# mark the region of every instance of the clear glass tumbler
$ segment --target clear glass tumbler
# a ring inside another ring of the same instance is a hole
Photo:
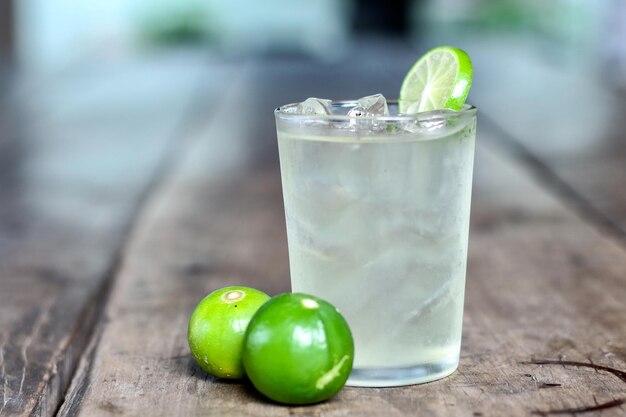
[[[292,290],[316,295],[334,304],[349,322],[355,341],[355,362],[348,386],[397,386],[427,382],[450,375],[458,367],[461,338],[477,109],[467,104],[460,112],[438,111],[413,115],[397,115],[397,102],[389,102],[391,115],[351,117],[346,114],[356,101],[333,102],[331,115],[298,115],[295,103],[275,109],[288,240]]]

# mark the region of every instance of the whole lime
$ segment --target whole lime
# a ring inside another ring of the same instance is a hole
[[[267,294],[252,288],[241,286],[231,286],[214,291],[207,296],[197,305],[190,318],[188,328],[188,341],[193,357],[202,369],[211,374],[218,377],[235,379],[244,377],[244,371],[242,363],[242,348],[246,329],[253,315],[270,298]]]
[[[244,343],[243,361],[246,372],[253,385],[262,393],[274,401],[289,404],[308,404],[323,401],[335,395],[344,385],[351,371],[354,357],[354,343],[348,324],[335,307],[325,301],[313,296],[297,293],[285,293],[273,298],[259,309],[249,324]]]

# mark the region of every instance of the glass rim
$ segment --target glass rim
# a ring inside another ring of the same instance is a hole
[[[468,103],[464,104],[461,110],[449,110],[446,112],[440,112],[448,109],[441,109],[413,114],[408,115],[404,114],[381,116],[377,115],[367,116],[351,116],[343,114],[307,114],[285,111],[285,109],[296,107],[299,103],[290,103],[275,108],[274,112],[275,116],[286,119],[299,120],[339,121],[362,120],[372,120],[388,122],[403,121],[422,121],[432,119],[444,119],[452,117],[468,117],[475,116],[478,111],[476,107]],[[343,108],[354,107],[358,105],[358,100],[332,100],[331,106]],[[398,99],[387,100],[387,105],[398,105],[400,101]]]

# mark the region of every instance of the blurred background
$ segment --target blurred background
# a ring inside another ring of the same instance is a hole
[[[12,58],[26,71],[63,73],[89,65],[120,60],[140,55],[159,53],[166,49],[198,49],[215,58],[244,59],[252,55],[303,55],[323,61],[341,60],[356,44],[373,38],[394,38],[418,45],[453,43],[469,48],[489,48],[502,44],[508,55],[535,54],[553,65],[581,66],[585,69],[606,70],[604,76],[617,82],[623,81],[626,68],[624,46],[626,5],[621,0],[602,0],[595,2],[579,0],[558,0],[547,2],[536,0],[421,0],[395,1],[390,6],[371,0],[319,0],[305,1],[269,0],[261,4],[248,0],[219,1],[215,0],[141,0],[133,2],[95,0],[84,4],[63,0],[14,0],[1,3],[0,42],[5,60]]]
[[[74,222],[76,211],[91,210],[90,224],[107,214],[105,207],[121,203],[120,189],[136,181],[141,188],[140,174],[152,170],[170,145],[215,116],[232,94],[239,95],[237,114],[247,114],[243,128],[230,111],[232,125],[261,138],[242,145],[224,138],[214,147],[215,161],[204,160],[207,166],[250,152],[276,160],[272,108],[309,97],[354,98],[379,92],[390,98],[396,97],[404,74],[415,60],[431,46],[450,44],[467,50],[475,64],[475,80],[469,101],[481,108],[481,120],[490,120],[503,134],[565,176],[598,168],[599,159],[605,171],[578,180],[585,195],[603,210],[610,210],[615,186],[604,184],[622,176],[626,150],[618,123],[626,114],[626,2],[620,0],[412,0],[385,2],[370,0],[229,0],[141,0],[133,1],[5,0],[0,3],[0,160],[5,174],[0,175],[1,206],[12,215],[0,216],[3,229],[11,231],[26,222],[21,204],[45,216]],[[87,204],[93,195],[106,196]]]
[[[556,0],[548,2],[537,0],[404,0],[385,4],[371,0],[314,0],[304,1],[270,0],[261,3],[249,0],[151,0],[125,1],[97,0],[77,4],[68,0],[4,0],[0,6],[0,68],[4,69],[3,87],[24,80],[48,83],[48,89],[66,82],[67,94],[84,91],[86,85],[111,81],[125,71],[128,75],[128,86],[120,87],[123,92],[138,88],[137,94],[144,94],[136,82],[141,79],[149,90],[148,74],[203,61],[208,65],[243,65],[251,61],[284,64],[282,69],[294,62],[313,63],[331,79],[333,71],[350,70],[357,75],[372,66],[396,77],[396,86],[409,65],[430,46],[450,44],[466,49],[477,67],[474,94],[480,105],[502,110],[501,101],[506,103],[506,112],[518,115],[510,124],[516,130],[527,124],[543,124],[551,142],[569,141],[567,135],[585,135],[562,119],[550,120],[546,113],[566,105],[578,116],[590,119],[589,129],[598,129],[607,123],[615,103],[603,91],[622,94],[626,88],[626,6],[622,0]],[[340,87],[330,92],[335,98],[375,93],[376,88],[361,87],[358,92]],[[22,75],[19,80],[6,81],[9,72]],[[393,97],[398,94],[395,86],[384,93]],[[289,101],[302,100],[299,90]],[[153,74],[155,84],[166,74]],[[176,76],[172,75],[167,82],[176,83]]]
[[[249,0],[220,1],[216,0],[164,0],[127,2],[98,0],[78,5],[67,0],[2,1],[0,43],[5,60],[13,58],[25,70],[41,72],[65,72],[92,64],[115,61],[143,54],[153,54],[166,49],[199,49],[212,56],[233,59],[243,59],[251,55],[298,54],[325,61],[341,60],[355,44],[373,38],[398,38],[413,44],[444,43],[461,44],[469,49],[503,44],[509,55],[535,53],[555,65],[583,66],[587,69],[606,69],[605,76],[618,82],[623,81],[626,68],[624,46],[626,6],[619,0],[602,0],[595,2],[579,0],[556,0],[548,3],[538,0],[428,0],[394,1],[392,5],[383,5],[371,0],[322,0],[306,1],[268,0],[261,5]]]

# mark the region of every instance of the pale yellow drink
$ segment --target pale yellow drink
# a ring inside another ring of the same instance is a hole
[[[391,386],[426,382],[451,374],[458,365],[461,336],[475,134],[476,110],[468,106],[461,112],[441,112],[429,115],[350,120],[344,116],[295,116],[286,105],[276,111],[281,171],[288,235],[292,290],[316,295],[333,303],[346,318],[353,333],[356,348],[354,370],[348,384],[364,386]]]

